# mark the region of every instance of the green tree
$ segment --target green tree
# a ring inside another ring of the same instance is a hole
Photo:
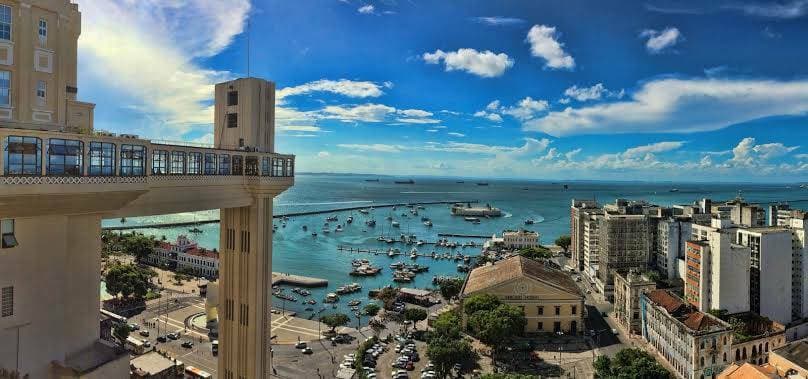
[[[461,335],[461,321],[457,311],[451,311],[440,314],[432,324],[433,334],[445,336],[451,339],[459,339]]]
[[[350,320],[349,316],[341,313],[334,313],[321,317],[319,320],[331,328],[331,332],[334,332],[337,327],[346,325]]]
[[[370,317],[377,315],[380,310],[380,306],[378,304],[374,303],[370,303],[366,305],[365,305],[363,309],[365,315],[372,316]]]
[[[501,303],[499,299],[494,295],[482,293],[483,294],[475,294],[471,296],[464,300],[463,305],[464,311],[467,315],[471,315],[481,310],[493,310],[497,308]]]
[[[599,357],[595,362],[593,366],[597,377],[605,379],[644,379],[657,378],[664,379],[671,378],[670,373],[662,366],[649,354],[643,350],[636,348],[627,348],[618,352],[612,360],[606,357]]]
[[[464,280],[460,278],[453,278],[442,281],[439,285],[440,292],[444,299],[451,299],[459,294],[463,286]]]
[[[468,324],[473,334],[482,342],[492,348],[492,361],[495,361],[496,353],[514,338],[522,334],[527,322],[523,313],[520,309],[510,305],[505,304],[501,304],[493,310],[481,310],[474,313],[468,318]]]
[[[521,374],[515,373],[493,373],[489,374],[481,375],[481,379],[535,379],[539,378],[538,376]]]
[[[417,321],[418,322],[426,319],[428,315],[426,310],[422,308],[412,307],[405,309],[404,314],[405,320],[412,321],[413,323],[413,327],[416,328]]]
[[[474,354],[470,343],[465,339],[457,339],[442,335],[438,335],[432,337],[429,341],[427,347],[427,356],[436,368],[436,372],[439,377],[445,377],[454,364],[458,363],[462,363],[473,358]]]
[[[381,300],[385,309],[389,309],[392,308],[392,305],[396,300],[398,296],[398,289],[390,287],[383,287],[379,292],[376,297],[379,300]]]
[[[142,299],[148,292],[151,287],[150,279],[157,274],[151,270],[139,267],[133,264],[123,264],[117,263],[108,267],[104,278],[108,292],[112,294],[120,294],[125,298],[133,297],[137,299]]]
[[[152,236],[147,236],[137,233],[133,233],[124,236],[122,240],[122,248],[125,253],[132,255],[139,261],[143,260],[151,254],[153,253],[154,249],[157,245],[157,243]]]
[[[113,337],[118,341],[121,346],[124,346],[127,339],[130,334],[130,330],[129,326],[125,323],[118,323],[113,326],[112,333]]]
[[[537,246],[535,247],[529,247],[523,248],[518,251],[519,254],[526,258],[537,260],[538,259],[548,259],[552,257],[552,252],[547,248],[543,246]]]
[[[564,253],[567,253],[569,248],[571,244],[571,237],[568,235],[564,235],[560,236],[554,241],[555,245],[560,247],[563,249]]]

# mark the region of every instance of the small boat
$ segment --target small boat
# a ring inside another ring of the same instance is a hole
[[[363,214],[367,214],[369,213],[368,210],[364,209],[360,209],[359,212],[359,213]]]
[[[526,219],[524,222],[525,225],[530,225],[535,223],[536,222],[532,219]]]
[[[353,222],[353,217],[351,216],[349,216],[346,221],[349,225],[350,224]]]
[[[395,243],[395,239],[394,241],[392,238],[388,238],[384,241],[389,244]]]
[[[413,259],[417,259],[418,255],[417,253],[418,253],[416,249],[414,248],[413,248],[410,253],[410,258]]]
[[[396,221],[392,221],[391,225],[392,227],[396,227],[396,228],[400,227],[400,223]]]
[[[190,229],[189,230],[190,233],[199,234],[203,233],[203,230],[202,230],[197,227],[194,227]]]
[[[399,180],[393,182],[396,184],[413,184],[415,183],[413,179],[409,179],[407,180]]]
[[[365,179],[365,182],[379,182],[379,181],[378,177],[377,179]]]
[[[317,303],[317,301],[313,299],[309,299],[311,300],[307,300],[306,303],[307,304],[313,305]]]
[[[303,225],[302,228],[303,231],[307,231],[308,229],[309,228],[305,225]]]
[[[317,234],[316,232],[312,232],[311,234],[314,238],[315,236],[316,238]]]
[[[392,249],[389,249],[387,255],[390,257],[394,257],[395,255],[395,254]]]
[[[361,300],[355,299],[347,303],[348,306],[353,306],[351,307],[358,306],[360,303],[361,305]]]
[[[477,182],[479,183],[475,183],[479,186],[487,186],[490,184],[486,182]]]
[[[366,225],[370,227],[375,227],[376,223],[376,221],[374,220],[369,220],[365,222]]]
[[[679,192],[679,189],[675,188],[673,188],[668,191],[670,192]]]
[[[324,226],[322,230],[322,233],[325,234],[329,234],[330,232],[329,228],[327,227],[329,226]]]
[[[563,187],[564,190],[566,190],[570,187],[566,184],[564,184]]]
[[[461,181],[456,181],[457,184],[461,184],[466,183],[464,181],[460,180]]]
[[[342,232],[343,230],[342,226],[340,225],[338,225],[335,230],[335,232]]]
[[[468,272],[470,268],[469,267],[468,265],[464,265],[458,264],[457,267],[457,271],[460,272]]]
[[[423,224],[428,227],[432,227],[433,225],[432,221],[428,220],[423,223]]]
[[[480,219],[476,217],[464,217],[464,220],[470,222],[480,221]]]

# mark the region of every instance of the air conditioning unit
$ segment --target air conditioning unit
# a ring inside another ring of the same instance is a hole
[[[139,137],[138,135],[130,134],[121,134],[118,136],[122,138],[135,139],[139,139]]]
[[[99,136],[111,137],[115,137],[115,134],[107,131],[99,130],[94,133]]]

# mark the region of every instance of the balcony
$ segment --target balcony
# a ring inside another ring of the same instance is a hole
[[[117,136],[107,133],[73,133],[0,127],[0,216],[21,217],[48,214],[95,213],[118,214],[121,208],[130,208],[126,216],[166,213],[216,208],[220,205],[228,207],[249,205],[250,191],[273,195],[281,192],[294,183],[294,156],[261,151],[247,147],[208,146],[180,142],[152,141],[125,135]]]

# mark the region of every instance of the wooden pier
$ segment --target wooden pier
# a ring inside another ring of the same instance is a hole
[[[303,276],[283,273],[273,272],[272,275],[272,285],[287,285],[303,287],[324,287],[328,286],[328,280],[324,279]]]

